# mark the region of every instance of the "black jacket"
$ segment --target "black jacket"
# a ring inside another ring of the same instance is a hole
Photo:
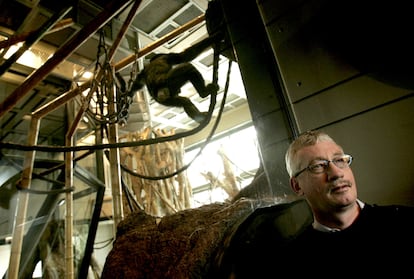
[[[414,207],[392,205],[384,206],[366,204],[354,223],[346,229],[338,232],[322,232],[314,229],[308,217],[302,222],[294,221],[296,214],[291,209],[283,214],[275,214],[275,210],[280,211],[279,206],[269,209],[249,220],[240,233],[244,236],[232,243],[233,249],[231,269],[233,278],[237,279],[244,278],[356,278],[364,275],[370,278],[414,278]],[[284,233],[286,225],[292,227],[289,234]],[[300,205],[294,202],[293,207]]]

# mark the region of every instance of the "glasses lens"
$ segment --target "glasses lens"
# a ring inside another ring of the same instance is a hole
[[[325,160],[319,160],[317,161],[316,161],[311,164],[310,164],[308,168],[310,172],[315,173],[321,173],[325,171],[326,170],[329,163],[329,161]]]
[[[333,159],[332,161],[336,166],[340,168],[344,168],[350,165],[352,161],[352,157],[349,155],[348,155],[341,156],[343,157]]]

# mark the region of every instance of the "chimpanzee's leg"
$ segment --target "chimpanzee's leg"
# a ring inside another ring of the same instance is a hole
[[[177,97],[172,97],[165,100],[158,102],[160,103],[167,106],[179,107],[183,107],[184,111],[188,114],[187,115],[197,122],[201,122],[205,119],[206,115],[206,113],[204,112],[200,112],[196,106],[191,102],[191,100],[185,97],[179,96],[175,96]]]
[[[211,94],[214,90],[215,93],[218,89],[218,86],[214,84],[210,84],[205,87],[205,82],[203,77],[200,73],[192,64],[188,63],[184,63],[175,67],[169,74],[168,85],[171,91],[175,92],[179,92],[179,88],[187,82],[191,82],[198,93],[200,97],[204,98]]]

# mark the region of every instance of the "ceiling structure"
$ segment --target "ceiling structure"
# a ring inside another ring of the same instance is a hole
[[[140,70],[151,55],[160,52],[181,52],[189,46],[207,37],[207,32],[203,18],[209,0],[167,0],[128,1],[82,0],[77,1],[65,0],[17,0],[9,1],[1,0],[0,5],[0,96],[0,141],[26,145],[30,129],[30,117],[33,112],[49,107],[53,107],[41,120],[37,144],[64,145],[65,134],[70,127],[67,120],[73,118],[85,103],[85,93],[77,94],[71,101],[71,106],[66,106],[56,100],[73,92],[80,91],[81,85],[93,84],[98,71],[105,63],[105,59],[112,50],[113,44],[118,44],[111,62],[127,81]],[[185,114],[182,108],[166,107],[154,102],[144,90],[136,95],[129,107],[126,122],[118,128],[120,134],[139,131],[149,126],[154,129],[175,130],[189,130],[199,125]],[[243,84],[236,63],[232,63],[230,85],[225,104],[223,118],[229,113],[247,105]],[[192,63],[203,73],[206,83],[211,82],[213,74],[213,49],[200,54]],[[89,110],[84,116],[77,128],[82,136],[94,131],[100,117]],[[189,84],[182,88],[182,95],[190,98],[200,110],[207,111],[210,104],[210,98],[201,99]],[[225,56],[220,56],[219,67],[219,84],[220,88],[217,98],[217,104],[222,100],[228,65]],[[247,116],[231,116],[242,121]],[[147,50],[146,55],[138,56],[142,50]],[[122,39],[118,42],[120,32],[124,32]],[[220,106],[216,105],[215,114]]]

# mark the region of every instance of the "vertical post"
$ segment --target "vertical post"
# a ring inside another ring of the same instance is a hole
[[[113,205],[113,212],[114,226],[116,229],[119,223],[124,217],[122,201],[122,192],[120,174],[121,173],[120,166],[120,156],[118,148],[111,148],[109,158],[110,162],[111,180],[112,189]],[[109,115],[114,115],[116,112],[115,93],[115,89],[113,85],[108,93],[108,111]],[[108,140],[110,144],[118,142],[118,123],[109,123],[109,136]]]
[[[262,163],[270,186],[266,191],[258,193],[258,197],[281,196],[293,193],[288,183],[289,179],[285,168],[284,155],[294,130],[294,124],[290,121],[283,95],[283,87],[281,83],[279,70],[259,11],[257,1],[253,0],[238,1],[234,0],[221,0],[222,7],[228,31],[238,62],[249,102],[248,102],[259,143]],[[234,9],[236,5],[238,9]]]
[[[65,216],[65,279],[74,279],[74,272],[73,237],[73,192],[70,190],[73,184],[73,151],[65,152],[65,187],[67,191],[65,195],[65,209],[66,207]],[[73,146],[73,134],[66,135],[66,140],[65,142],[66,146]]]
[[[19,274],[19,270],[21,255],[23,238],[25,229],[25,222],[28,205],[29,193],[24,189],[29,189],[31,184],[32,175],[35,156],[35,151],[26,152],[24,163],[21,182],[19,187],[23,190],[18,193],[19,195],[16,212],[11,249],[11,251],[8,272],[8,279],[17,279]],[[40,122],[38,118],[32,117],[30,125],[30,131],[28,138],[28,145],[36,145],[40,126]]]

